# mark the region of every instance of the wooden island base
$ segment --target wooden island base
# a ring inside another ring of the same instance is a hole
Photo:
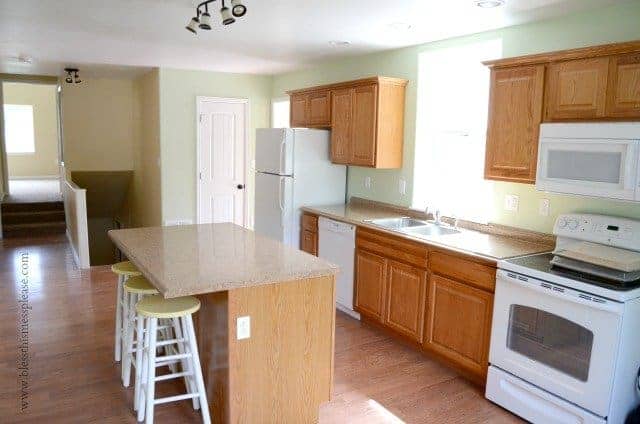
[[[210,404],[212,423],[317,423],[320,404],[330,400],[332,390],[335,324],[335,276],[327,276],[198,295],[202,303],[201,310],[196,314],[195,323],[205,383]],[[237,317],[250,316],[250,339],[237,340]]]

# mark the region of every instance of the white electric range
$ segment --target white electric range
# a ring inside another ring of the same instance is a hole
[[[486,397],[490,400],[534,423],[623,423],[628,413],[640,403],[640,221],[599,215],[573,214],[559,216],[554,228],[557,239],[555,252],[532,255],[498,262]]]

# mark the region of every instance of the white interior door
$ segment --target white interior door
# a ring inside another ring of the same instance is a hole
[[[240,99],[220,99],[198,98],[199,123],[198,146],[198,170],[197,223],[212,223],[231,222],[242,226],[246,225],[246,174],[245,163],[246,117],[247,102]]]

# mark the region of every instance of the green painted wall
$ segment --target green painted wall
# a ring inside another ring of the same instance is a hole
[[[272,76],[264,76],[170,69],[161,68],[159,72],[160,113],[161,176],[162,221],[190,219],[196,221],[196,96],[239,98],[248,98],[250,106],[249,117],[250,121],[249,136],[250,146],[246,156],[254,158],[255,128],[269,127],[269,120]],[[248,169],[249,208],[251,217],[253,200],[253,172]]]
[[[501,37],[503,44],[503,56],[506,57],[629,40],[640,39],[640,1],[633,1],[566,17],[493,31],[406,48],[325,63],[310,69],[274,76],[271,95],[275,97],[282,97],[286,90],[375,75],[382,75],[406,78],[410,81],[407,90],[405,128],[404,159],[403,168],[398,170],[373,170],[356,167],[350,167],[348,188],[351,195],[384,201],[408,206],[411,202],[413,186],[427,182],[414,181],[413,177],[415,144],[425,141],[416,139],[416,108],[419,54],[426,51]],[[572,211],[596,212],[622,215],[640,218],[640,206],[631,204],[568,196],[559,196],[536,192],[533,186],[519,184],[495,182],[493,186],[493,198],[486,200],[494,203],[492,222],[546,232],[550,232],[557,214]],[[520,207],[517,213],[503,211],[504,194],[516,194],[520,196]],[[538,214],[538,204],[541,198],[550,198],[550,215],[544,218]],[[407,179],[407,195],[401,195],[397,189],[400,177]],[[364,190],[363,181],[367,175],[373,179],[373,189]]]

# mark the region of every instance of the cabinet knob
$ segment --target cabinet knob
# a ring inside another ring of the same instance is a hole
[[[240,190],[244,189],[245,186],[242,184],[238,184],[237,187],[238,190]]]

